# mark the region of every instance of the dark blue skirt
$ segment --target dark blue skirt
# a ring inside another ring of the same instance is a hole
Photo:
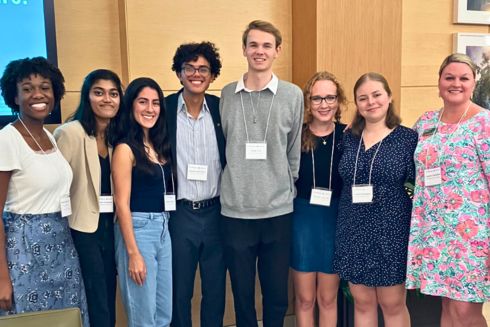
[[[338,199],[332,198],[330,207],[315,205],[311,205],[307,199],[297,198],[294,201],[294,210],[292,228],[291,266],[294,270],[302,272],[320,272],[328,274],[334,273],[333,268],[333,263],[336,223],[338,208]]]

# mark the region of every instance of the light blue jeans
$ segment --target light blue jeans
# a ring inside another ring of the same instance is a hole
[[[155,213],[132,212],[132,218],[134,233],[138,248],[145,261],[147,272],[145,283],[140,287],[130,278],[128,271],[128,256],[119,224],[115,223],[115,237],[116,261],[118,272],[120,289],[128,320],[128,327],[170,326],[172,309],[172,271],[171,242],[168,227],[169,214],[167,212]]]

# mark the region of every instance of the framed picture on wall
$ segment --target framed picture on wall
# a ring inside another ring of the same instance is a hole
[[[490,110],[490,34],[470,33],[454,33],[454,52],[467,54],[477,66],[477,73],[476,80],[477,82],[473,96],[473,101],[482,107]]]
[[[490,0],[454,0],[454,23],[481,24],[490,25]]]

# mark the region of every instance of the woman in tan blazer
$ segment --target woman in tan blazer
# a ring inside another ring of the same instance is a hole
[[[116,279],[113,220],[114,210],[111,185],[110,160],[112,152],[113,129],[111,121],[118,112],[122,99],[122,89],[119,77],[110,70],[100,69],[89,73],[82,84],[80,104],[68,122],[57,128],[54,133],[59,149],[73,170],[73,180],[70,190],[72,213],[68,219],[75,245],[79,255],[83,278],[85,285],[91,326],[115,326],[115,299]]]

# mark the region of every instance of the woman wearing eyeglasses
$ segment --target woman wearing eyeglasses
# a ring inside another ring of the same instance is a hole
[[[338,171],[344,125],[340,123],[341,109],[346,103],[345,93],[335,76],[327,72],[318,72],[311,77],[304,89],[305,112],[302,133],[302,148],[299,177],[296,182],[297,196],[294,202],[293,229],[291,262],[295,291],[295,309],[297,326],[314,326],[314,307],[318,304],[320,326],[337,326],[337,297],[339,278],[332,266],[334,251],[335,230],[338,206],[341,190],[341,181]]]

